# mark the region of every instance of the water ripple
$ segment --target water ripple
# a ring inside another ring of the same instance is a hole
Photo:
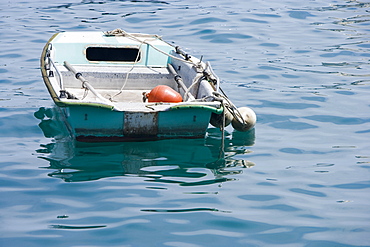
[[[172,234],[186,236],[205,235],[213,235],[231,237],[241,237],[245,235],[244,233],[240,233],[227,231],[223,231],[214,229],[209,229],[205,230],[201,230],[188,232],[175,232]]]
[[[297,188],[293,188],[291,189],[290,190],[290,191],[301,194],[317,197],[325,197],[328,196],[324,193],[316,191],[308,190]]]
[[[338,125],[358,125],[370,122],[370,118],[363,118],[343,117],[335,116],[325,115],[312,115],[314,116],[309,116],[304,118],[320,122],[327,122],[332,123]]]
[[[238,197],[244,200],[253,201],[267,201],[276,200],[280,198],[279,196],[273,195],[243,195]]]
[[[212,17],[208,17],[206,18],[201,18],[193,21],[188,24],[192,25],[203,24],[207,24],[215,22],[228,22],[224,19]]]
[[[101,228],[108,227],[105,225],[87,226],[78,226],[62,225],[50,225],[50,228],[56,229],[73,230],[80,230]]]
[[[333,185],[333,187],[343,189],[351,189],[349,190],[358,189],[365,189],[370,188],[370,181],[365,181],[363,182],[349,183]]]
[[[205,35],[200,37],[201,39],[210,40],[210,42],[215,43],[231,43],[234,41],[231,39],[247,39],[252,38],[251,36],[247,35],[240,34],[234,33],[235,34],[226,33],[224,34],[215,34]]]
[[[272,108],[291,109],[302,109],[315,108],[319,108],[320,106],[315,104],[301,103],[291,103],[281,102],[277,102],[266,100],[261,100],[259,101],[263,104],[252,106],[255,107],[264,107],[262,108],[268,107]]]
[[[230,211],[218,210],[220,209],[212,208],[190,208],[188,209],[143,209],[140,211],[147,212],[158,212],[173,213],[177,213],[194,212],[209,211],[214,212],[231,213]]]
[[[297,19],[306,19],[308,17],[313,17],[316,15],[313,15],[306,11],[288,11],[290,17]]]

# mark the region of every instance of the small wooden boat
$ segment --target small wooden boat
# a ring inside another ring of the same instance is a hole
[[[44,82],[53,100],[60,110],[67,126],[74,138],[83,141],[166,138],[195,138],[204,136],[209,123],[222,129],[231,122],[235,128],[241,131],[252,129],[256,121],[256,114],[249,108],[244,107],[237,109],[223,93],[220,87],[220,81],[213,71],[209,63],[186,54],[183,50],[164,41],[157,35],[138,34],[128,33],[120,29],[107,32],[65,32],[54,34],[44,47],[41,58],[41,70]]]

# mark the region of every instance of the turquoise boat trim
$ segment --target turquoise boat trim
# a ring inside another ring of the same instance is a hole
[[[86,105],[84,106],[72,106],[64,108],[65,110],[66,122],[71,125],[71,129],[75,132],[71,134],[75,135],[73,136],[86,135],[107,136],[122,135],[123,126],[124,114],[123,112],[114,111],[104,108],[100,108]]]
[[[130,139],[147,137],[166,138],[190,138],[203,137],[208,126],[212,112],[210,107],[185,107],[179,108],[173,111],[145,112],[126,112],[112,111],[108,109],[93,107],[86,105],[76,106],[62,107],[64,114],[66,123],[70,126],[71,135],[78,137],[86,137],[90,136],[101,137],[109,137],[126,138]]]
[[[58,101],[54,103],[60,107],[68,107],[81,106],[94,107],[99,108],[103,108],[111,110],[115,109],[113,108],[115,107],[110,105],[97,103],[79,102],[67,102],[58,100]]]
[[[219,108],[214,107],[205,105],[178,105],[170,107],[170,110],[190,109],[202,109],[210,111],[213,113],[217,114],[221,114],[224,110],[222,106]]]
[[[167,111],[163,111],[158,113],[158,131],[157,136],[161,137],[168,136],[186,137],[193,136],[204,136],[210,120],[211,115],[211,111],[206,111],[201,108],[179,108],[182,110]]]

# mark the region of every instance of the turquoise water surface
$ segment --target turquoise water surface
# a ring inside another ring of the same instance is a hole
[[[217,0],[193,1],[116,1],[112,0],[28,1],[1,1],[0,36],[0,178],[0,246],[168,246],[185,247],[210,246],[370,246],[370,2],[356,0],[290,1],[221,1]],[[254,132],[238,133],[227,127],[224,156],[220,149],[222,133],[211,127],[204,139],[119,143],[76,143],[65,134],[63,123],[56,121],[52,101],[43,83],[39,67],[39,59],[43,46],[56,31],[105,31],[120,28],[130,32],[155,33],[182,47],[189,53],[210,61],[215,71],[222,80],[224,91],[237,106],[251,106],[256,112],[258,121]]]

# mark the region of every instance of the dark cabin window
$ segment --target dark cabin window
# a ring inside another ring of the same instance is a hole
[[[121,48],[113,47],[88,47],[86,50],[86,58],[90,61],[103,61],[124,62],[131,62],[140,61],[141,57],[139,51],[140,50],[136,48],[132,48],[120,47]]]

